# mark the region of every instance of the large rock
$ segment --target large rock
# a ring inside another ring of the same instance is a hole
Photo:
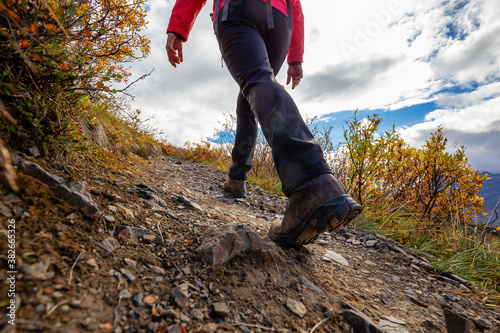
[[[270,240],[268,236],[262,236],[249,226],[238,223],[232,223],[217,227],[210,227],[205,234],[205,239],[203,244],[196,250],[203,256],[205,260],[214,265],[218,265],[226,263],[236,256],[246,252],[251,249],[256,250],[277,251],[276,245]]]
[[[464,317],[449,310],[445,308],[444,310],[444,314],[446,325],[446,326],[448,333],[467,333],[472,332],[471,328],[471,324],[469,320],[468,320]]]
[[[383,331],[367,316],[360,311],[351,306],[349,303],[344,301],[342,304],[342,306],[347,309],[343,311],[342,314],[344,317],[353,328],[353,331],[359,333],[383,333]]]
[[[21,159],[22,160],[17,161],[16,165],[20,171],[27,175],[37,179],[49,186],[52,190],[55,196],[67,202],[72,205],[80,207],[86,215],[93,216],[101,211],[99,205],[93,201],[90,194],[85,189],[85,182],[81,181],[73,182],[66,182],[60,177],[52,174],[41,168],[38,164],[29,162]]]

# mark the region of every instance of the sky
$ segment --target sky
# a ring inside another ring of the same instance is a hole
[[[381,130],[390,130],[394,125],[406,142],[419,148],[441,124],[444,128],[451,152],[461,145],[467,147],[466,154],[475,169],[500,174],[500,0],[447,1],[433,0],[361,0],[343,1],[321,0],[302,0],[305,22],[304,79],[295,90],[287,89],[297,104],[303,117],[319,117],[317,124],[334,127],[335,138],[340,140],[345,122],[358,110],[358,118],[377,113],[383,119]],[[151,40],[151,53],[149,57],[131,64],[132,80],[155,69],[150,76],[134,85],[128,92],[135,96],[131,106],[154,116],[155,126],[162,131],[169,142],[181,146],[187,141],[196,142],[215,136],[228,114],[234,113],[238,87],[223,64],[209,17],[211,5],[206,5],[197,20],[188,41],[184,45],[184,62],[175,69],[169,64],[165,50],[166,31],[174,0],[149,0],[146,36]],[[284,86],[286,79],[286,65],[276,79]]]

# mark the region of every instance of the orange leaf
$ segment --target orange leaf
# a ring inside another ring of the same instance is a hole
[[[108,92],[109,90],[110,92],[110,88],[108,87],[104,87],[104,91]]]
[[[86,35],[87,38],[90,38],[91,37],[91,33],[89,29],[87,28],[85,28],[84,31]]]
[[[62,63],[64,64],[61,64],[60,68],[62,69],[60,70],[69,70],[69,65],[66,63]]]
[[[45,25],[46,29],[51,31],[54,32],[55,30],[55,29],[54,25],[49,23],[50,24],[47,24]]]
[[[112,330],[114,328],[112,323],[104,323],[106,324],[101,324],[98,326],[102,329],[108,330]]]
[[[152,314],[153,316],[160,317],[161,315],[161,313],[158,313],[158,312],[154,306],[152,309]]]
[[[15,18],[18,19],[20,18],[18,14],[14,11],[12,10],[10,10],[8,11],[9,15],[10,15]]]
[[[33,24],[31,24],[31,30],[32,32],[36,32],[38,29],[37,25]]]
[[[21,47],[26,48],[30,45],[29,44],[26,40],[22,40],[18,43],[20,43]]]
[[[33,54],[33,56],[36,60],[40,61],[44,61],[43,60],[41,56],[37,54]]]
[[[156,302],[157,301],[157,297],[156,297],[152,295],[149,295],[145,297],[144,296],[143,303],[148,304],[152,304]]]

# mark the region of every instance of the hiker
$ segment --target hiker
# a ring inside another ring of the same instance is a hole
[[[304,21],[300,0],[235,0],[229,1],[215,0],[213,17],[214,29],[222,56],[227,68],[240,88],[236,107],[237,121],[236,136],[232,154],[233,163],[229,171],[229,178],[223,188],[237,197],[244,197],[247,173],[251,167],[259,123],[266,139],[271,148],[276,169],[282,184],[282,191],[289,198],[283,219],[272,222],[269,233],[270,238],[282,247],[295,247],[313,242],[320,233],[337,228],[349,222],[362,211],[362,207],[355,202],[333,175],[323,156],[322,150],[305,124],[293,99],[275,79],[286,57],[288,65],[287,84],[292,81],[292,90],[299,84],[303,76],[302,65],[304,45]],[[173,8],[167,31],[167,51],[169,62],[175,67],[183,61],[182,43],[187,41],[195,20],[206,0],[177,0]]]

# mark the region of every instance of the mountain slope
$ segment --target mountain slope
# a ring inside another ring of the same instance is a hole
[[[490,215],[498,203],[500,207],[499,202],[500,198],[500,174],[489,174],[488,180],[483,183],[483,187],[480,191],[478,195],[484,198],[485,207],[488,214],[486,222]],[[500,220],[496,220],[492,225],[496,226],[500,225]],[[500,216],[500,208],[497,208],[497,212]]]

